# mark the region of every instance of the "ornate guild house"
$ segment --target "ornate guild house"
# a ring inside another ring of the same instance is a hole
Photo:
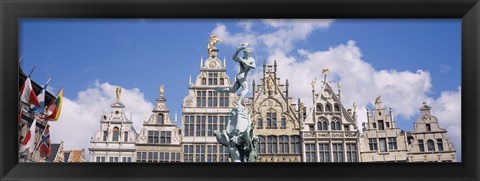
[[[110,106],[112,112],[101,115],[100,122],[100,130],[91,138],[89,150],[90,152],[90,162],[135,162],[135,153],[136,149],[135,142],[137,134],[132,124],[132,120],[127,118],[127,116],[124,111],[125,106],[120,100],[121,89],[117,88],[116,92],[117,100]]]
[[[274,65],[263,65],[263,77],[260,82],[260,85],[255,85],[255,81],[252,82],[252,97],[247,99],[247,108],[249,108],[249,114],[254,122],[254,133],[258,138],[257,152],[259,157],[257,162],[301,162],[301,156],[300,117],[304,116],[300,112],[301,108],[295,105],[288,93],[288,79],[285,84],[281,84],[280,80],[277,76],[277,66],[275,61]]]
[[[317,81],[312,82],[312,90],[314,107],[310,109],[305,120],[302,130],[303,147],[302,152],[304,162],[359,162],[359,131],[357,127],[355,107],[353,111],[349,109],[347,111],[341,102],[340,91],[340,83],[338,83],[338,94],[335,93],[327,80],[328,69],[323,69],[324,76],[324,80],[318,94],[315,94],[315,82]]]
[[[214,88],[221,87],[231,87],[232,84],[226,72],[226,63],[224,57],[223,64],[217,56],[219,50],[214,47],[208,51],[209,55],[205,62],[202,57],[200,64],[200,74],[196,75],[195,83],[189,77],[188,91],[188,95],[184,98],[182,106],[182,161],[187,162],[228,162],[227,153],[224,146],[218,143],[213,133],[214,130],[224,130],[227,121],[234,102],[236,102],[237,96],[233,93],[229,93],[225,92],[217,93]]]
[[[176,121],[171,121],[168,108],[166,104],[166,100],[163,95],[164,91],[163,84],[160,89],[160,97],[156,101],[156,105],[153,109],[150,117],[144,121],[143,126],[138,135],[136,143],[136,162],[181,162],[180,142],[181,143],[180,131],[177,125]]]

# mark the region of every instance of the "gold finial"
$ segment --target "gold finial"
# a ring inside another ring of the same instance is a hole
[[[381,102],[380,97],[382,96],[378,96],[375,101],[375,104],[377,104]]]
[[[322,69],[322,73],[326,75],[327,74],[329,73],[329,69],[325,68],[326,69]]]
[[[217,38],[217,36],[212,34],[210,37],[210,41],[208,45],[208,49],[209,55],[213,49],[216,48],[215,45],[216,44],[221,41],[221,40]]]
[[[267,87],[269,91],[272,91],[273,89],[274,81],[273,83],[273,79],[270,75],[267,81]]]
[[[118,102],[120,99],[120,97],[122,89],[119,87],[117,87],[116,90],[116,98]]]
[[[356,102],[353,103],[354,112],[355,112],[357,107]]]
[[[339,89],[341,88],[341,84],[339,80],[337,83],[338,90]]]
[[[324,82],[322,83],[326,83],[326,79],[329,72],[329,69],[327,68],[323,69],[322,68],[322,72],[324,75]]]
[[[316,77],[311,83],[312,89],[314,90],[315,89],[316,79]]]
[[[161,85],[160,88],[160,97],[163,97],[164,96],[164,92],[165,90],[164,85]]]

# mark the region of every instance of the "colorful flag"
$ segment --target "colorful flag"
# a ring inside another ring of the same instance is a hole
[[[45,128],[41,137],[41,139],[37,147],[37,150],[38,148],[40,154],[47,159],[51,156],[51,147],[50,138],[49,129],[50,125],[48,123]]]
[[[24,84],[21,88],[20,93],[21,91],[20,100],[27,103],[32,104],[38,107],[40,107],[40,104],[38,99],[32,87],[30,78],[28,76]]]
[[[35,136],[35,132],[37,119],[35,118],[32,123],[29,130],[26,135],[23,141],[20,146],[19,153],[19,154],[23,155],[27,155],[32,152],[33,152],[35,139],[34,141]]]
[[[38,96],[38,99],[40,103],[40,107],[36,107],[32,108],[33,111],[39,113],[44,113],[45,105],[45,96],[46,92],[45,94],[47,88],[50,81],[50,79],[48,79],[47,83],[45,85]]]
[[[45,118],[45,120],[50,121],[57,121],[61,112],[62,103],[63,91],[63,87],[62,87],[54,101],[51,103],[47,110],[47,115]]]

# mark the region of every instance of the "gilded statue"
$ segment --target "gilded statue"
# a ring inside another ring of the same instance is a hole
[[[355,113],[357,106],[355,102],[353,104],[353,109]]]
[[[273,89],[274,84],[273,79],[270,75],[267,81],[267,87],[269,91],[272,91]]]
[[[210,37],[210,41],[208,45],[208,50],[209,54],[210,54],[212,50],[216,48],[215,45],[216,44],[222,40],[218,39],[216,35],[211,35]]]
[[[316,77],[311,83],[312,89],[315,89],[316,79]]]
[[[120,97],[122,89],[119,87],[117,87],[116,90],[116,98],[118,102],[120,99]]]
[[[326,75],[329,73],[329,69],[325,68],[326,69],[322,69],[322,73]]]
[[[165,90],[164,85],[161,85],[159,90],[160,92],[160,97],[163,97],[164,96],[164,92]]]

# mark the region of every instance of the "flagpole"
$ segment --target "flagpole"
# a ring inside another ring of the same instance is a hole
[[[28,76],[29,77],[30,77],[36,67],[35,64]]]

